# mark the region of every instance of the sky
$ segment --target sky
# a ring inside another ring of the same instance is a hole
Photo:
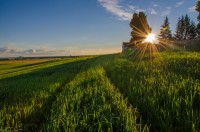
[[[198,0],[0,0],[0,57],[34,56],[57,56],[80,55],[107,54],[121,52],[122,41],[129,41],[131,37],[130,36],[131,28],[128,26],[133,14],[142,11],[147,15],[147,19],[155,34],[158,34],[165,17],[168,16],[171,30],[174,33],[178,18],[186,14],[197,24],[197,16],[198,14],[195,10],[195,5]]]

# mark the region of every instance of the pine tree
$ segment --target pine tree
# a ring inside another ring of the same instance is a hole
[[[199,39],[200,37],[200,23],[198,23],[197,26],[196,31]]]
[[[140,13],[135,13],[134,12],[133,17],[130,23],[130,27],[132,28],[131,37],[130,43],[133,45],[135,45],[139,44],[144,41],[144,40],[149,33],[151,32],[151,28],[150,28],[148,23],[147,20],[146,15],[142,12],[138,12]]]
[[[180,32],[181,40],[185,39],[184,38],[185,26],[185,20],[184,16],[181,17],[180,26]]]
[[[199,39],[200,37],[200,0],[198,0],[196,6],[196,10],[199,14],[197,18],[197,19],[199,23],[197,25],[197,31],[196,29]]]
[[[189,37],[190,23],[190,19],[186,13],[184,20],[184,29],[185,27],[184,32],[184,40],[187,40]]]
[[[162,26],[160,30],[159,39],[161,41],[165,41],[163,40],[167,41],[165,40],[171,40],[172,38],[172,36],[170,28],[170,24],[168,18],[169,17],[166,17]]]
[[[179,16],[178,23],[177,24],[175,33],[174,38],[177,40],[182,40],[182,35],[180,30],[181,28],[181,18]]]
[[[188,39],[190,39],[190,40],[195,38],[197,36],[196,27],[195,23],[192,21],[190,25],[190,27],[188,33]]]
[[[185,26],[186,28],[185,23],[185,19],[183,15],[182,17],[178,19],[178,22],[176,27],[175,36],[174,34],[175,39],[179,40],[183,40],[184,39],[185,31]]]

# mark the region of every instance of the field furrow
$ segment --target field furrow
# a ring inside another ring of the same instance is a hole
[[[168,54],[163,54],[163,58],[158,58],[154,59],[152,65],[147,61],[142,61],[138,67],[138,63],[123,58],[117,57],[113,57],[113,62],[106,66],[106,72],[110,79],[128,99],[133,106],[138,108],[141,113],[143,121],[151,126],[151,131],[193,131],[200,130],[200,112],[199,114],[200,106],[200,89],[199,72],[193,72],[200,70],[199,63],[200,65],[200,60],[198,56],[194,56],[200,53],[193,53],[193,55],[186,53],[178,53],[170,55]]]
[[[143,131],[148,131],[148,127],[146,126],[143,128],[139,121],[139,114],[137,113],[137,109],[133,108],[132,106],[128,104],[127,100],[123,98],[123,97],[118,90],[114,88],[114,87],[106,76],[105,71],[102,67],[94,67],[96,68],[91,68],[77,75],[70,83],[65,86],[64,90],[57,98],[56,102],[54,102],[51,112],[51,116],[47,118],[47,122],[43,124],[43,131],[140,131],[145,130]]]
[[[21,61],[2,62],[5,71],[1,71],[0,88],[0,131],[93,131],[200,131],[200,67],[200,53],[178,52],[162,52],[159,57],[154,57],[151,61],[145,56],[140,63],[134,58],[126,58],[119,54],[96,56],[84,57],[68,59],[58,59],[46,61],[36,60],[31,63],[26,61],[20,65]]]

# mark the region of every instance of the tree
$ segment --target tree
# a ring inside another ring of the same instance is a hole
[[[182,17],[178,19],[177,28],[176,26],[175,37],[174,35],[175,39],[180,40],[186,39],[185,38],[187,35],[188,37],[188,30],[187,33],[185,33],[186,29],[185,18],[183,15]],[[191,25],[189,24],[187,23],[187,25]],[[186,19],[188,19],[187,17]],[[188,26],[187,27],[188,29]]]
[[[198,23],[196,29],[197,35],[199,39],[200,37],[200,23]]]
[[[182,35],[181,30],[181,18],[179,16],[178,22],[176,26],[176,28],[174,38],[178,40],[182,40],[183,33]]]
[[[191,23],[190,19],[186,13],[185,18],[183,15],[182,17],[178,19],[178,21],[174,37],[176,40],[183,40],[192,39],[196,37],[197,35],[195,23],[192,21]]]
[[[188,39],[189,37],[190,23],[190,19],[186,13],[184,20],[184,40]]]
[[[200,36],[200,0],[198,0],[196,6],[195,10],[196,8],[196,10],[199,14],[197,18],[199,23],[197,25],[197,30],[196,30],[199,38]]]
[[[180,28],[181,40],[185,39],[184,38],[185,26],[185,19],[183,15],[181,18]]]
[[[159,39],[161,41],[171,40],[172,38],[172,36],[170,28],[170,24],[167,15],[162,26],[160,30]]]
[[[188,39],[193,39],[197,36],[196,27],[195,23],[192,21],[190,25],[190,27],[188,33]]]
[[[200,12],[200,0],[198,0],[196,6],[196,11],[199,12]]]
[[[130,26],[132,28],[131,37],[130,43],[133,45],[136,45],[142,43],[146,37],[151,31],[151,29],[147,21],[147,16],[142,12],[138,12],[140,13],[135,13],[133,14],[133,18],[131,19]]]

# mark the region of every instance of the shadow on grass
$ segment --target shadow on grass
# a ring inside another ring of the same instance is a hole
[[[34,72],[7,78],[5,79],[1,79],[0,82],[0,107],[14,107],[18,104],[31,104],[31,98],[33,98],[33,93],[38,93],[38,95],[41,91],[45,91],[50,92],[50,96],[45,100],[43,101],[42,99],[42,104],[41,108],[36,108],[36,110],[26,117],[25,116],[20,119],[23,125],[23,130],[28,131],[33,131],[39,129],[41,126],[42,122],[45,122],[45,117],[49,116],[51,111],[52,105],[56,99],[57,95],[61,93],[63,91],[63,87],[72,80],[73,80],[76,75],[81,72],[88,69],[93,62],[99,58],[100,57],[95,57],[88,59],[80,60],[63,64],[35,71]],[[34,83],[39,83],[45,78],[49,79],[49,81],[45,87],[47,87],[53,84],[56,82],[60,83],[60,86],[55,89],[56,90],[51,93],[48,89],[37,88],[37,85],[34,85]],[[52,78],[54,82],[50,82]],[[30,80],[30,83],[25,82]],[[28,93],[27,91],[28,88]]]
[[[13,67],[14,68],[20,68],[32,66],[43,64],[44,64],[52,62],[56,62],[56,60],[50,60],[48,61],[47,61],[35,63],[22,65]]]
[[[34,67],[33,66],[39,67],[40,66],[44,66],[42,65],[46,64],[54,62],[57,62],[54,60],[50,60],[52,61],[49,61],[37,63],[30,64],[24,65],[13,67],[14,68],[23,68],[21,69],[16,69],[10,72],[8,72],[0,74],[1,75],[5,75],[12,74],[20,72],[25,71],[30,69],[31,71],[31,68],[34,72],[35,71],[39,69],[42,69],[40,68],[36,69],[32,69]]]

